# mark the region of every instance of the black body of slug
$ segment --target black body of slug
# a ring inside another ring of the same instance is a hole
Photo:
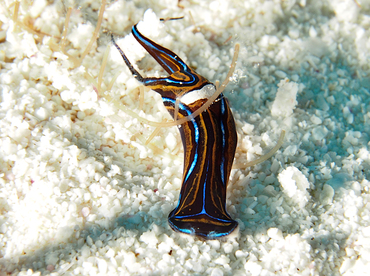
[[[226,210],[226,191],[229,177],[235,153],[237,138],[233,116],[226,98],[221,94],[204,112],[180,125],[179,129],[184,148],[184,167],[183,180],[178,205],[169,215],[169,225],[176,231],[189,234],[193,234],[204,238],[213,239],[230,234],[238,226],[237,222],[230,217]],[[152,41],[141,34],[135,25],[132,29],[132,33],[137,40],[160,65],[168,72],[169,76],[164,78],[144,78],[136,71],[123,52],[114,41],[112,35],[112,40],[135,78],[161,95],[165,106],[170,114],[175,118],[176,99],[180,97],[178,101],[178,111],[177,118],[180,119],[190,115],[205,103],[216,90],[214,85],[187,66],[176,54]]]

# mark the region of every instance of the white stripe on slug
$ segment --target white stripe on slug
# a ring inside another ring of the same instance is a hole
[[[187,105],[191,104],[201,99],[207,99],[209,98],[215,93],[216,89],[214,85],[213,84],[209,84],[198,90],[194,90],[187,93],[181,97],[180,102]]]

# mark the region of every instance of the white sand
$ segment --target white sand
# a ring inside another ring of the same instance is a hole
[[[370,3],[364,0],[300,1],[200,1],[199,5],[192,1],[168,1],[116,1],[107,5],[98,43],[94,45],[79,67],[73,69],[73,62],[61,51],[60,40],[49,36],[61,36],[68,6],[73,7],[65,48],[70,56],[79,56],[84,51],[95,28],[100,2],[82,1],[74,6],[72,1],[49,3],[45,0],[22,1],[18,14],[19,22],[29,22],[34,29],[49,35],[31,34],[31,30],[13,22],[14,1],[7,0],[0,6],[0,275],[214,275],[366,275],[370,269],[370,172]],[[159,76],[164,73],[156,63],[146,56],[131,35],[121,39],[130,32],[131,26],[143,19],[139,29],[153,40],[177,53],[182,59],[211,81],[222,80],[226,75],[235,43],[242,44],[235,76],[225,92],[230,101],[237,124],[239,140],[235,163],[254,160],[274,146],[283,128],[287,133],[283,147],[268,161],[247,169],[232,171],[228,192],[228,211],[240,223],[239,236],[223,240],[205,241],[173,232],[168,225],[167,216],[177,203],[182,175],[182,146],[176,127],[165,128],[146,146],[145,141],[155,130],[120,111],[119,96],[124,106],[155,122],[170,118],[156,92],[145,91],[144,107],[139,106],[138,82],[133,78],[115,48],[111,48],[100,91],[105,91],[115,74],[121,73],[110,91],[97,97],[98,75],[111,31],[130,59],[145,76]],[[181,20],[159,23],[158,17],[186,16]]]

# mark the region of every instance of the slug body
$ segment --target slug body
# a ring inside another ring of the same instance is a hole
[[[215,239],[229,234],[237,227],[238,223],[230,217],[226,210],[226,190],[236,148],[237,138],[234,119],[227,100],[221,93],[216,100],[202,113],[180,125],[179,129],[184,149],[184,171],[178,205],[169,215],[169,223],[172,229],[176,231],[209,239]],[[198,74],[184,63],[176,54],[152,41],[141,34],[135,25],[132,29],[132,33],[136,39],[157,62],[168,72],[169,76],[162,78],[144,78],[137,72],[122,51],[114,41],[112,35],[112,40],[135,78],[161,95],[165,106],[172,117],[180,119],[190,115],[203,105],[216,90],[215,86],[206,79]]]

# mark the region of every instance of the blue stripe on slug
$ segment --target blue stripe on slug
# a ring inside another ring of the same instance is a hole
[[[189,71],[188,67],[176,54],[160,45],[154,42],[141,34],[137,29],[137,25],[132,26],[132,33],[137,40],[153,57],[167,72],[167,73],[172,74],[179,71]]]
[[[196,150],[194,154],[193,160],[190,167],[187,172],[186,177],[185,175],[184,181],[187,181],[188,178],[193,171],[196,163],[198,159],[198,154]],[[199,140],[199,130],[197,124],[196,124],[194,119],[193,119],[190,121],[193,125],[194,131],[195,143],[197,144]],[[192,113],[192,111],[180,102],[179,105],[179,109],[186,112],[186,116],[190,116]],[[172,99],[168,98],[162,98],[163,102],[166,103],[171,103],[174,107],[176,101]]]

